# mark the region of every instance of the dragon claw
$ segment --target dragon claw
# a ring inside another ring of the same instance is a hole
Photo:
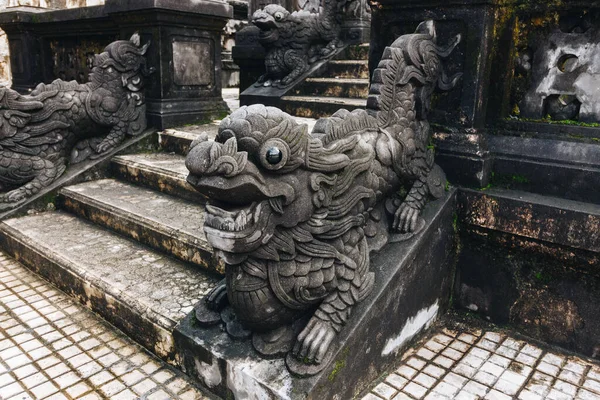
[[[308,364],[319,364],[324,360],[328,350],[333,340],[336,336],[336,332],[329,322],[318,319],[313,317],[305,328],[300,334],[292,351],[293,355],[298,359]]]
[[[412,204],[407,202],[403,202],[398,208],[394,216],[393,229],[399,232],[409,233],[414,232],[417,227],[418,222],[421,209]]]
[[[225,281],[223,279],[216,287],[211,290],[205,298],[206,304],[208,309],[215,311],[221,311],[226,306],[228,301],[227,294],[227,290]]]

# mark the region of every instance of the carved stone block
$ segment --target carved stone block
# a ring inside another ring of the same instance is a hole
[[[211,57],[214,52],[212,46],[212,42],[206,40],[202,41],[173,41],[173,56],[174,84],[181,86],[206,86],[212,84],[214,85],[215,79],[214,69],[211,62]]]

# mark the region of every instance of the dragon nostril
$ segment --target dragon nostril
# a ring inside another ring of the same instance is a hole
[[[278,148],[276,147],[272,147],[267,150],[266,156],[266,160],[267,160],[269,164],[275,165],[282,161],[283,155],[282,151]]]

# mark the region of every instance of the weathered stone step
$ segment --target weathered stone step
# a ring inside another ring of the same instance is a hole
[[[282,96],[280,106],[286,112],[299,117],[318,118],[330,116],[341,108],[345,108],[351,111],[357,108],[366,108],[366,99],[355,99],[336,97],[321,97],[299,96]]]
[[[345,50],[337,55],[334,59],[341,60],[368,60],[369,56],[370,47],[369,43],[365,43],[358,45],[352,45],[348,46]]]
[[[302,85],[294,89],[294,94],[302,96],[323,96],[366,99],[368,97],[369,87],[369,79],[330,78],[307,78]]]
[[[155,191],[119,181],[107,179],[84,183],[62,189],[60,193],[59,202],[62,207],[97,224],[110,229],[187,262],[195,264],[208,271],[220,273],[224,272],[223,267],[213,255],[211,246],[207,242],[203,229],[204,215],[203,206]]]
[[[459,193],[459,215],[462,221],[470,227],[476,229],[482,229],[518,236],[568,248],[600,253],[600,205],[569,200],[522,191],[501,189],[491,189],[483,191],[468,189],[462,189]]]
[[[67,293],[75,297],[140,343],[167,361],[174,362],[174,345],[172,333],[175,326],[214,285],[217,279],[198,269],[164,255],[77,217],[63,212],[48,212],[41,214],[6,220],[0,223],[0,247],[13,257]]]
[[[156,153],[152,154],[146,154],[126,155],[114,157],[111,161],[111,169],[114,175],[121,179],[189,200],[202,203],[205,201],[204,197],[197,192],[186,180],[188,174],[188,170],[185,166],[185,157],[179,154],[167,153]]]
[[[368,60],[331,60],[327,66],[327,71],[324,77],[337,78],[369,79]]]
[[[205,134],[211,139],[214,139],[218,131],[219,126],[218,123],[211,123],[211,124],[184,126],[173,129],[168,129],[159,133],[159,144],[162,149],[168,152],[173,152],[182,155],[187,155],[191,142],[200,135]]]

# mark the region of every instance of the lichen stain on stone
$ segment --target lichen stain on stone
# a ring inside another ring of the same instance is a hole
[[[494,228],[496,225],[496,215],[499,209],[498,201],[486,195],[471,199],[472,200],[470,208],[466,219],[468,223],[488,228]]]
[[[510,318],[513,323],[520,325],[525,332],[537,338],[542,338],[546,341],[553,343],[567,344],[571,342],[577,330],[583,328],[583,320],[579,313],[577,305],[572,301],[555,296],[544,289],[526,289],[521,294],[520,298],[515,302],[511,308]]]

